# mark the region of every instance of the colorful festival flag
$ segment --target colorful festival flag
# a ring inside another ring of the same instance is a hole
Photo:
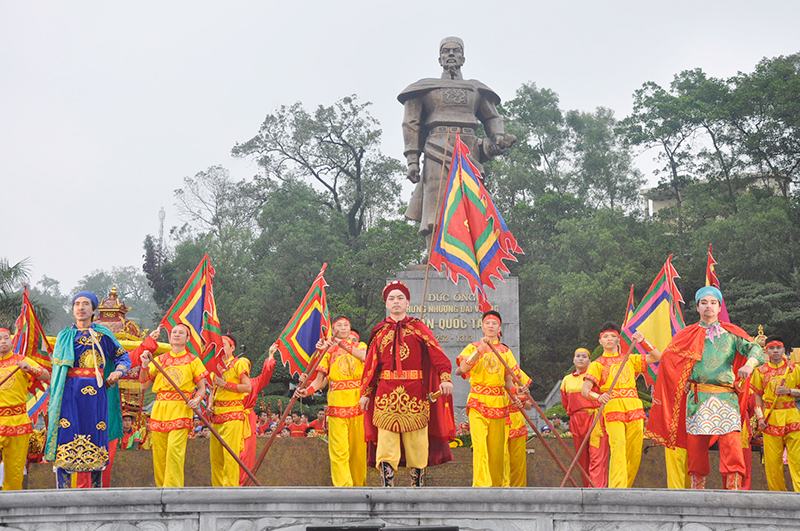
[[[316,344],[322,336],[330,337],[330,322],[327,304],[326,291],[327,284],[323,275],[328,264],[324,264],[316,277],[302,301],[279,336],[277,343],[283,365],[289,364],[290,374],[297,374],[305,372],[316,349]]]
[[[23,297],[20,314],[15,322],[15,334],[12,340],[12,347],[15,354],[31,358],[47,370],[52,372],[52,347],[47,339],[34,308],[30,301],[28,288],[26,286],[23,291]],[[43,389],[43,383],[35,379],[33,388]]]
[[[720,283],[716,273],[716,268],[717,262],[714,258],[712,252],[712,244],[709,243],[707,254],[707,264],[705,278],[705,286],[713,286],[720,289]],[[721,306],[719,317],[719,321],[731,323],[724,299],[723,300]]]
[[[459,274],[468,280],[471,291],[477,295],[480,311],[491,309],[484,287],[494,288],[493,277],[502,280],[502,273],[509,273],[504,260],[516,260],[514,255],[523,253],[485,187],[479,171],[469,159],[469,150],[456,133],[455,145],[443,202],[433,237],[430,264],[441,272],[445,270],[452,281],[457,284]]]
[[[629,344],[629,348],[632,343],[631,337],[636,331],[641,332],[654,347],[662,351],[668,346],[675,334],[685,326],[680,304],[684,302],[674,279],[681,278],[671,262],[673,256],[670,255],[655,278],[644,296],[623,327],[622,339]],[[657,364],[648,364],[648,369],[645,373],[645,379],[648,385],[653,385],[657,374]]]
[[[208,255],[206,253],[189,278],[174,302],[160,323],[170,332],[177,324],[186,324],[190,330],[190,336],[187,345],[187,350],[194,355],[200,357],[209,372],[216,372],[220,363],[223,348],[221,326],[219,322],[213,291],[213,280],[215,272]]]
[[[38,420],[40,413],[47,411],[47,407],[49,396],[49,385],[46,390],[38,389],[34,390],[30,396],[26,404],[29,417],[33,425],[35,426]]]

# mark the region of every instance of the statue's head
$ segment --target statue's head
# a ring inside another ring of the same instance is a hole
[[[451,72],[460,70],[465,61],[464,50],[464,44],[462,39],[454,36],[444,38],[440,43],[439,54],[439,63],[444,69]]]

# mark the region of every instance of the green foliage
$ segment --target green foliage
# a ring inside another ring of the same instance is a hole
[[[563,421],[567,421],[569,418],[569,416],[564,408],[562,404],[559,403],[546,410],[545,413],[546,417],[551,419],[555,417],[559,418]]]
[[[11,329],[14,322],[19,313],[22,298],[21,293],[22,284],[29,279],[30,264],[28,260],[23,260],[11,265],[7,258],[0,258],[0,326]]]

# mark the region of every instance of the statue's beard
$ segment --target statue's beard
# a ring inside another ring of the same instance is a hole
[[[445,67],[447,72],[451,79],[455,79],[455,78],[459,77],[460,71],[460,65],[455,64],[453,65],[446,65]]]

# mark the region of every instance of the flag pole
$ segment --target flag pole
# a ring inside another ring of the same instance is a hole
[[[19,366],[17,366],[1,381],[0,382],[0,388],[2,388],[3,384],[5,384],[16,372],[20,370]]]
[[[202,411],[198,408],[192,408],[197,414],[202,423],[207,427],[214,437],[219,441],[222,446],[234,459],[243,471],[248,475],[251,482],[256,486],[260,486],[257,479],[254,474],[241,459],[239,455],[232,449],[213,426],[205,417]],[[154,356],[151,361],[159,372],[179,394],[186,404],[189,405],[189,399],[172,378],[172,377],[165,372],[163,368],[158,362]]]
[[[568,457],[573,456],[558,432],[546,416],[536,401],[531,396],[531,401],[539,414],[556,437]],[[521,408],[519,411],[538,436],[550,454],[557,463],[564,473],[568,472],[561,461],[556,456],[532,421]],[[489,347],[493,353],[501,363],[505,369],[506,373],[510,375],[515,385],[522,388],[521,379],[514,373],[493,345],[487,341],[484,341]],[[592,487],[594,486],[588,474],[579,462],[578,464],[581,472]],[[573,486],[578,486],[571,477],[570,477]]]
[[[443,159],[439,181],[439,197],[437,203],[437,209],[430,241],[428,248],[424,278],[423,292],[420,307],[420,320],[424,321],[425,307],[425,301],[428,291],[430,264],[431,256],[442,207],[444,200],[444,180],[446,161]],[[446,140],[445,146],[449,146],[451,135],[449,131]],[[456,139],[461,139],[457,134]],[[422,174],[419,179],[423,179]],[[455,153],[455,145],[453,149]]]
[[[307,378],[299,384],[297,389],[291,398],[278,421],[276,426],[258,457],[253,470],[255,474],[260,468],[263,463],[265,457],[283,427],[288,416],[293,406],[298,399],[297,391],[305,389],[311,383],[309,378]],[[324,353],[321,350],[317,349],[312,357],[311,362],[307,368],[303,375],[307,376],[313,373],[321,361]]]

